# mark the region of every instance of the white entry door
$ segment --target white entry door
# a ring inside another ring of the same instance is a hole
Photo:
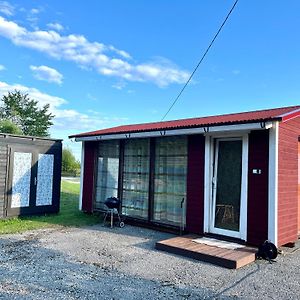
[[[210,203],[209,232],[213,233],[237,238],[246,240],[247,204],[247,179],[248,161],[247,157],[248,153],[248,142],[247,137],[238,137],[236,138],[218,138],[212,139],[213,147],[212,156],[212,177],[211,190],[212,188]]]

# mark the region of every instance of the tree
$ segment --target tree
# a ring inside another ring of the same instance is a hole
[[[12,134],[21,135],[23,134],[21,129],[15,124],[12,121],[5,119],[1,120],[0,121],[0,131],[1,133],[5,133]]]
[[[76,176],[80,169],[80,162],[77,160],[76,159],[72,152],[69,148],[65,148],[67,149],[63,149],[62,154],[62,171],[68,173],[74,173],[75,175]]]
[[[47,104],[40,109],[38,105],[38,101],[29,98],[28,94],[23,94],[19,91],[16,90],[12,92],[8,92],[8,94],[3,96],[1,100],[0,113],[0,120],[8,120],[14,123],[20,128],[24,135],[39,136],[45,137],[49,136],[48,130],[53,123],[51,121],[55,116],[48,112],[49,108],[49,104]]]

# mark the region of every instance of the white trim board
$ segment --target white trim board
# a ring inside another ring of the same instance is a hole
[[[80,179],[80,187],[79,204],[79,210],[82,210],[82,206],[83,192],[83,186],[84,170],[84,164],[85,148],[85,143],[86,142],[82,141],[81,158],[81,162]]]
[[[279,121],[273,123],[273,125],[269,132],[269,172],[268,205],[268,239],[277,246],[278,244],[278,150],[279,128]]]
[[[242,142],[242,163],[241,194],[240,221],[240,231],[238,232],[231,231],[217,228],[213,228],[212,223],[214,219],[214,210],[212,188],[212,182],[214,154],[214,144],[215,136],[206,135],[205,140],[205,165],[204,188],[204,232],[210,232],[227,236],[238,238],[243,240],[247,240],[247,215],[248,181],[248,133],[240,133],[238,137]],[[229,136],[224,135],[224,140],[230,140]],[[218,136],[218,138],[223,138]]]
[[[205,136],[205,162],[204,189],[204,220],[203,231],[208,233],[209,229],[210,211],[210,199],[212,196],[211,181],[212,175],[212,171],[213,167],[211,157],[213,157],[213,147],[211,147],[211,136],[206,135],[208,136]]]

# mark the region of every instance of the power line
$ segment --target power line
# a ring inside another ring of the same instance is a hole
[[[197,70],[209,51],[219,34],[227,21],[229,17],[233,11],[239,0],[236,0],[231,8],[223,22],[214,36],[208,47],[202,56],[200,60],[196,66],[185,84],[182,88],[170,107],[161,120],[162,122],[168,114],[176,103],[187,86],[191,80]]]

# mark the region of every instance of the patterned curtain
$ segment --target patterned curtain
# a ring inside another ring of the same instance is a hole
[[[149,139],[137,139],[135,140],[130,140],[125,142],[124,151],[124,159],[123,182],[122,213],[129,216],[134,217],[147,219],[148,215],[148,201],[149,179],[149,163],[150,159],[149,152]]]
[[[96,194],[95,200],[96,198],[95,209],[105,209],[104,204],[105,200],[109,197],[117,197],[118,193],[118,186],[119,164],[119,141],[104,141],[99,144],[98,169],[97,175]]]
[[[173,225],[179,225],[183,221],[185,224],[185,205],[181,210],[181,202],[183,198],[186,198],[186,184],[187,162],[187,141],[186,137],[164,137],[156,140],[155,169],[154,196],[154,214],[153,219],[156,221]],[[184,220],[182,220],[182,216],[184,216]]]

